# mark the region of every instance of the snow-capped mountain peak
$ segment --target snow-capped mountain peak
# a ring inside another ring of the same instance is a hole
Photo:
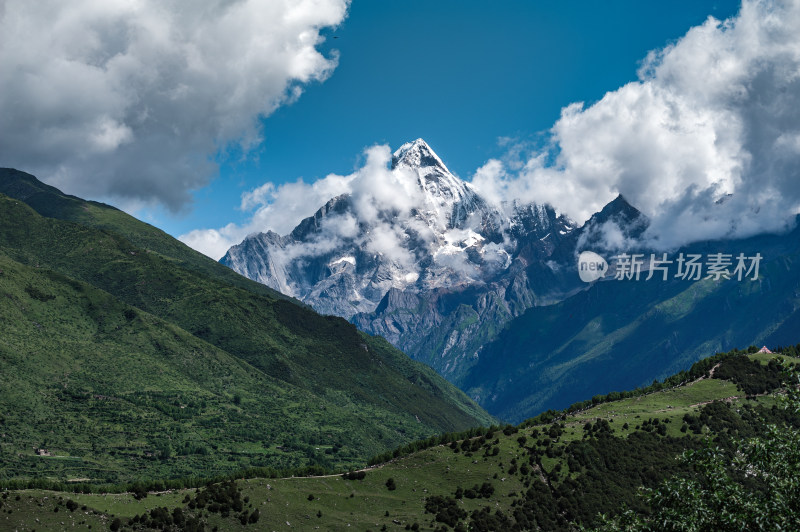
[[[301,221],[289,235],[281,237],[272,233],[255,234],[229,250],[222,262],[242,274],[309,303],[319,311],[349,318],[356,313],[373,311],[389,290],[419,291],[454,288],[484,283],[504,274],[523,250],[525,259],[552,251],[558,240],[573,228],[560,219],[552,208],[533,205],[514,205],[513,213],[491,206],[468,184],[450,172],[439,157],[423,139],[403,144],[393,155],[390,175],[379,174],[378,178],[385,180],[375,196],[375,183],[331,199],[313,215]],[[394,196],[402,196],[402,201],[392,202]]]
[[[442,160],[424,140],[420,138],[412,142],[404,143],[392,156],[392,171],[405,172],[414,177],[425,196],[424,210],[438,218],[445,226],[454,227],[460,225],[470,214],[486,206],[469,184],[452,174]],[[429,218],[424,212],[422,217]]]
[[[406,166],[412,168],[418,168],[435,166],[447,174],[451,173],[444,163],[438,156],[421,137],[413,141],[405,143],[393,153],[392,162],[392,169],[402,166]]]

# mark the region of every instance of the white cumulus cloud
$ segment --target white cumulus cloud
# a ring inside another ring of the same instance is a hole
[[[639,79],[607,94],[595,104],[574,103],[564,108],[560,118],[551,129],[549,146],[530,155],[521,168],[493,159],[475,173],[473,184],[491,200],[516,199],[550,203],[581,223],[620,193],[652,219],[647,235],[651,244],[668,249],[698,239],[743,236],[786,229],[793,223],[793,215],[800,212],[800,6],[799,0],[745,0],[738,15],[723,22],[710,17],[703,25],[693,28],[675,43],[647,55],[639,72]]]
[[[175,0],[43,0],[39,1],[9,0],[0,3],[0,165],[21,168],[75,195],[109,197],[134,204],[161,204],[177,212],[191,200],[190,192],[207,184],[217,171],[212,157],[221,150],[248,150],[261,141],[260,118],[299,96],[305,83],[324,80],[337,65],[337,55],[323,56],[316,48],[321,42],[320,30],[343,22],[350,0],[198,0],[186,3]]]

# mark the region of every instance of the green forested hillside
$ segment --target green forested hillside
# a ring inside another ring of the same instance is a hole
[[[31,187],[44,187],[29,176],[6,172],[0,178],[1,188],[20,197],[0,196],[0,363],[0,478],[117,481],[213,475],[252,466],[357,465],[374,453],[429,434],[490,423],[492,418],[426,366],[413,362],[382,340],[364,335],[342,319],[321,316],[238,276],[152,228],[112,208],[60,195],[54,188],[26,195]],[[44,449],[53,456],[37,456],[34,449]]]
[[[482,428],[420,441],[378,460],[378,465],[357,473],[301,478],[254,478],[193,489],[154,493],[86,494],[32,490],[12,491],[1,501],[0,518],[13,527],[88,525],[105,530],[116,522],[122,530],[292,530],[504,530],[577,530],[580,525],[590,528],[601,525],[600,515],[617,516],[625,506],[646,515],[651,509],[639,494],[641,486],[653,488],[670,478],[691,478],[696,474],[691,465],[678,459],[681,452],[716,447],[729,464],[742,440],[766,434],[766,424],[775,424],[776,430],[795,434],[800,427],[798,412],[780,406],[784,375],[780,366],[753,348],[749,353],[736,351],[705,359],[688,371],[646,389],[594,398],[565,412],[550,412],[517,426]],[[756,479],[746,481],[742,492],[749,502],[768,500],[775,487]],[[783,355],[795,355],[800,354],[800,346],[784,350]]]

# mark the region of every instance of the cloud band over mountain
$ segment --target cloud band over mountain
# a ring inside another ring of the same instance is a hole
[[[608,93],[595,104],[573,103],[562,110],[561,117],[551,129],[547,148],[529,154],[517,170],[500,160],[491,160],[477,172],[472,183],[488,198],[522,198],[529,201],[549,202],[580,223],[620,193],[651,218],[650,243],[666,249],[699,239],[743,236],[786,229],[800,209],[800,31],[800,2],[793,0],[745,0],[737,17],[721,22],[712,17],[666,48],[649,53],[639,71],[639,80]]]

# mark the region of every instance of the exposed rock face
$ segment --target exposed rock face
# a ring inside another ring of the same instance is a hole
[[[365,198],[345,194],[331,199],[312,216],[302,221],[289,235],[283,236],[270,232],[253,235],[230,249],[221,261],[239,273],[306,302],[319,312],[344,316],[369,333],[381,335],[416,359],[426,362],[454,382],[479,358],[481,348],[510,320],[532,306],[552,303],[581,288],[573,269],[576,247],[598,237],[589,231],[598,224],[624,217],[625,227],[639,213],[620,197],[581,228],[548,205],[513,203],[492,207],[471,185],[454,176],[422,138],[402,146],[393,154],[390,172],[398,187],[412,191],[413,204],[405,211],[369,204],[365,210]],[[388,248],[378,245],[388,232],[394,245]]]

